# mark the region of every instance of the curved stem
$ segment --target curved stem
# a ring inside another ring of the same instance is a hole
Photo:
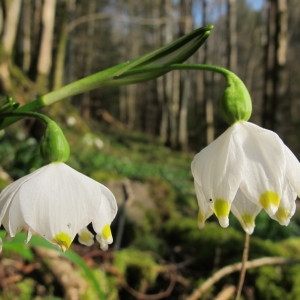
[[[246,233],[245,235],[244,250],[243,249],[242,263],[239,280],[238,284],[237,289],[235,300],[237,300],[240,298],[242,290],[244,283],[246,271],[246,264],[248,259],[249,247],[249,242],[250,238],[249,234]]]
[[[6,127],[19,120],[22,116],[35,117],[32,115],[28,115],[35,111],[45,106],[45,105],[42,100],[42,99],[39,98],[23,106],[19,107],[13,111],[14,112],[8,113],[0,114],[0,118],[5,116],[0,124],[0,130],[5,128]]]
[[[151,71],[153,72],[158,70],[166,72],[177,70],[203,70],[215,72],[221,74],[227,78],[229,76],[233,76],[237,77],[234,73],[222,67],[212,65],[204,64],[203,64],[181,63],[180,64],[162,65],[149,66],[136,68],[127,71],[126,73],[114,78],[119,79],[128,77],[132,77],[132,75],[142,75],[147,73]]]
[[[26,117],[38,119],[42,121],[43,123],[48,124],[54,122],[51,118],[43,114],[36,112],[28,111],[30,112],[22,111],[15,111],[11,113],[0,114],[2,115],[0,117],[9,117],[13,118],[15,117],[17,121],[18,119],[19,121],[20,117]]]
[[[125,71],[118,76],[120,70],[126,69],[126,63],[124,63],[87,77],[73,83],[67,85],[57,90],[39,97],[33,101],[18,108],[14,112],[15,118],[10,116],[4,120],[0,125],[0,129],[5,128],[19,119],[16,113],[26,113],[35,111],[43,107],[48,106],[69,97],[82,93],[82,92],[104,86],[116,86],[132,84],[149,80],[163,75],[168,72],[176,70],[202,70],[215,72],[221,74],[225,77],[228,86],[234,85],[237,90],[241,89],[248,94],[247,90],[242,81],[232,72],[224,68],[217,66],[202,64],[173,64],[169,65],[161,64],[157,64],[153,66],[147,66],[135,67]],[[88,89],[86,86],[88,83]]]

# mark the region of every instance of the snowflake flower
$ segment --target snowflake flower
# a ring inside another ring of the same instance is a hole
[[[79,237],[79,242],[89,246],[93,244],[94,240],[94,236],[86,227],[91,223],[96,234],[96,238],[100,243],[100,247],[105,251],[113,241],[110,225],[117,213],[117,207],[116,200],[110,190],[103,185],[80,173],[65,164],[61,162],[55,162],[47,165],[26,176],[23,177],[6,187],[0,194],[0,224],[2,224],[11,237],[23,229],[28,230],[27,242],[33,233],[37,233],[49,241],[61,247],[62,250],[67,250],[78,232]]]
[[[240,121],[233,124],[219,137],[195,156],[191,167],[194,178],[195,188],[199,206],[198,221],[199,227],[203,227],[206,219],[214,213],[217,217],[221,226],[226,228],[229,224],[229,216],[230,210],[236,216],[245,231],[249,234],[253,232],[255,225],[255,218],[263,208],[270,217],[276,220],[282,225],[288,225],[296,209],[295,201],[300,192],[300,165],[298,160],[277,134],[246,121]]]

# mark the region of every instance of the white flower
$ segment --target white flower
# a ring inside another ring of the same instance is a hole
[[[96,234],[96,238],[100,243],[101,248],[105,250],[113,240],[110,228],[110,225],[117,213],[117,207],[116,200],[110,190],[103,185],[80,173],[65,164],[60,162],[56,162],[47,165],[26,176],[22,177],[5,188],[0,195],[0,224],[2,224],[11,237],[23,229],[28,230],[27,242],[33,233],[37,233],[54,244],[60,246],[62,250],[67,250],[78,232],[79,236],[79,242],[88,246],[93,244],[94,236],[86,227],[91,223]]]
[[[203,227],[205,220],[214,213],[217,217],[221,226],[226,228],[229,224],[228,216],[231,211],[237,218],[246,232],[250,234],[254,231],[255,218],[262,208],[270,215],[268,216],[287,226],[295,211],[295,200],[300,194],[300,164],[295,156],[275,133],[248,122],[243,121],[234,123],[219,137],[195,156],[191,167],[194,178],[195,188],[199,206],[198,221],[199,227]]]

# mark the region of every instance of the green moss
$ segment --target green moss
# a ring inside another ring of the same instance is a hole
[[[282,286],[283,278],[283,273],[281,267],[271,266],[266,266],[261,268],[257,274],[256,279],[256,285],[257,291],[262,299],[268,300],[283,299],[287,299],[285,290],[284,290]]]
[[[142,290],[140,289],[146,286],[149,287],[154,284],[158,276],[161,269],[159,265],[155,260],[150,252],[141,251],[137,249],[133,248],[128,248],[114,253],[114,264],[117,269],[120,273],[122,278],[132,287],[137,290]]]
[[[93,274],[97,280],[101,289],[105,295],[105,299],[108,300],[114,300],[118,298],[118,292],[116,278],[113,276],[111,276],[102,269],[101,268],[97,268],[93,270],[92,269]],[[89,287],[80,297],[81,300],[91,300],[98,299],[97,293],[96,292],[93,287],[93,286],[90,285]],[[88,278],[86,278],[84,272],[81,272],[81,276],[86,279],[87,283],[89,282]]]
[[[26,300],[34,298],[31,296],[34,295],[35,283],[35,282],[33,279],[29,278],[25,278],[25,279],[21,281],[16,284],[17,288],[19,291],[18,299],[21,300]]]

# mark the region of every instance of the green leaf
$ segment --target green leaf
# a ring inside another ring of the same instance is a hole
[[[82,270],[93,286],[96,292],[99,297],[99,299],[105,299],[105,295],[101,289],[97,280],[93,273],[80,256],[70,249],[65,252],[63,252],[60,250],[55,248],[51,243],[39,236],[32,236],[31,241],[30,239],[29,244],[32,246],[41,247],[45,248],[50,249],[57,252],[62,256],[66,258],[77,266],[82,269]]]
[[[88,266],[87,266],[82,258],[73,251],[72,250],[68,250],[62,254],[62,255],[75,264],[80,268],[81,268],[94,287],[96,292],[99,297],[99,299],[101,299],[105,300],[106,298],[103,292],[100,287],[97,279],[94,275],[93,273]]]
[[[127,72],[136,68],[151,66],[166,66],[172,64],[183,62],[196,52],[209,36],[213,26],[206,26],[197,29],[186,35],[174,41],[169,44],[137,58],[97,73],[70,84],[58,90],[54,91],[42,96],[43,101],[47,105],[66,97],[103,86],[112,86],[137,83],[148,80],[153,79],[166,73],[166,69],[151,71],[141,77],[133,76],[126,77],[126,81],[122,77],[122,75],[126,75]]]
[[[151,66],[165,66],[170,64],[181,63],[190,57],[205,41],[208,37],[213,26],[206,26],[197,29],[186,35],[174,41],[167,45],[132,60],[110,68],[79,80],[47,94],[41,97],[43,104],[48,105],[67,97],[71,96],[103,86],[112,86],[137,83],[148,80],[153,79],[166,73],[166,69],[151,71],[141,76],[127,76],[124,80],[122,77],[127,72],[136,68]]]
[[[31,261],[34,259],[34,255],[32,251],[28,246],[28,245],[24,243],[26,239],[26,237],[24,234],[22,237],[17,235],[12,241],[8,242],[5,241],[5,238],[6,232],[2,230],[0,232],[0,238],[3,239],[4,239],[3,244],[3,251],[9,252],[7,253],[13,252],[18,254],[26,260]]]
[[[47,106],[66,98],[72,96],[104,86],[113,86],[124,85],[142,82],[156,78],[170,71],[164,67],[168,65],[182,63],[198,50],[208,37],[214,26],[210,25],[199,28],[183,36],[167,45],[132,60],[112,67],[69,84],[46,94],[27,104],[16,109],[15,112],[23,112],[34,111],[45,106]],[[20,118],[7,117],[0,126],[1,129],[6,127]],[[152,69],[150,68],[147,72],[137,73],[131,71],[142,68],[143,67],[157,67]]]
[[[127,71],[131,70],[134,68],[146,67],[163,66],[167,66],[172,64],[181,63],[188,59],[191,55],[195,53],[208,37],[214,26],[206,26],[197,29],[186,35],[174,41],[167,45],[142,56],[131,61],[118,72],[114,76],[115,82],[118,81],[118,77],[121,77],[121,75],[125,75]],[[133,79],[131,83],[130,80],[124,84],[135,83],[155,78],[162,75],[166,73],[164,69],[161,72],[149,72],[149,78],[143,78],[140,80]]]

